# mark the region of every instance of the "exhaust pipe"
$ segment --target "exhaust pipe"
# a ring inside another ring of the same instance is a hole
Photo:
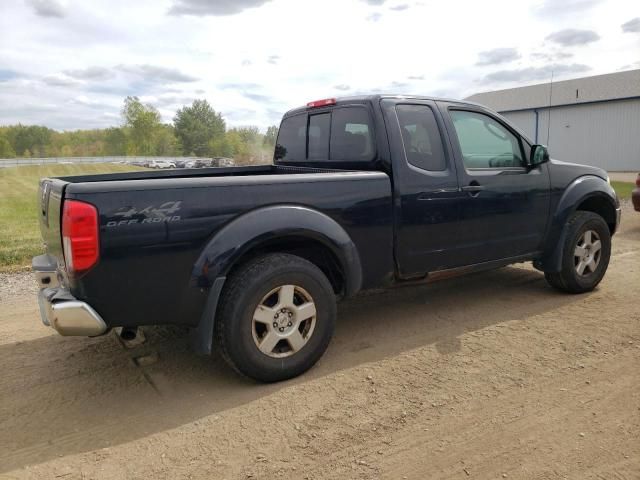
[[[120,334],[120,338],[125,341],[131,341],[135,339],[137,335],[137,327],[130,328],[128,327],[123,327],[121,330]]]

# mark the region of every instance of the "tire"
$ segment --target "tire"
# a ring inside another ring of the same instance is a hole
[[[567,232],[562,249],[561,270],[557,272],[545,272],[545,278],[550,285],[559,290],[574,294],[592,291],[601,281],[608,267],[611,251],[611,237],[608,225],[601,216],[591,212],[577,211],[569,219],[566,225]]]
[[[262,382],[276,382],[300,375],[313,366],[323,354],[328,346],[334,331],[336,316],[336,298],[331,284],[319,268],[305,259],[289,254],[269,254],[246,263],[231,274],[223,291],[214,333],[221,355],[231,367],[243,375]]]

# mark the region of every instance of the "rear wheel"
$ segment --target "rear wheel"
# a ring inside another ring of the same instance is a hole
[[[581,293],[593,290],[601,281],[607,269],[611,251],[611,238],[608,226],[602,217],[592,212],[578,211],[573,214],[567,223],[567,234],[563,245],[562,258],[562,269],[558,272],[546,272],[545,277],[549,284],[560,290],[571,293]]]
[[[320,269],[305,259],[290,254],[271,254],[252,261],[242,266],[230,276],[222,297],[215,333],[222,355],[231,366],[241,373],[256,380],[267,382],[279,381],[299,375],[313,366],[326,350],[333,333],[336,315],[336,300],[331,284]]]

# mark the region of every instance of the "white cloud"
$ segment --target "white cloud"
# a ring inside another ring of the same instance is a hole
[[[28,0],[27,2],[33,9],[36,15],[43,17],[48,17],[61,18],[65,16],[66,12],[66,8],[64,4],[57,0]]]
[[[80,86],[81,82],[67,75],[63,74],[49,74],[42,77],[42,81],[46,84],[50,86],[57,87],[73,87]]]
[[[94,80],[106,80],[111,78],[115,75],[112,70],[104,67],[95,66],[91,66],[83,69],[79,69],[67,70],[63,72],[67,76],[79,79]]]
[[[237,14],[248,8],[255,8],[260,6],[270,0],[175,0],[168,12],[173,15],[216,16],[230,15]]]
[[[69,101],[70,104],[74,104],[91,107],[105,107],[104,103],[94,98],[91,98],[86,95],[78,95]]]
[[[599,40],[600,36],[593,30],[583,30],[570,28],[558,31],[551,34],[546,37],[546,40],[553,42],[566,47],[585,45]]]
[[[152,83],[172,83],[193,82],[197,80],[197,78],[179,70],[176,68],[145,64],[128,65],[122,64],[115,67],[117,70],[140,77],[146,81]]]
[[[582,15],[586,12],[600,3],[602,3],[602,0],[544,0],[540,3],[534,4],[533,11],[538,15],[544,17],[548,17],[569,16],[574,17],[578,15]]]
[[[636,17],[621,25],[623,32],[632,33],[636,33],[640,32],[640,17]]]
[[[485,77],[484,81],[488,83],[517,82],[527,82],[550,79],[552,74],[556,78],[570,74],[581,74],[589,71],[591,67],[581,64],[551,64],[538,67],[530,67],[508,70],[503,70],[492,72]]]
[[[476,64],[480,66],[493,65],[512,62],[520,58],[519,52],[514,48],[496,48],[491,50],[479,52],[478,56],[478,60]]]
[[[638,15],[633,2],[625,0],[521,0],[488,0],[481,2],[427,2],[415,0],[325,0],[316,2],[293,0],[111,0],[107,2],[70,2],[66,0],[30,0],[3,4],[0,34],[0,124],[37,123],[60,129],[103,127],[120,123],[120,111],[125,95],[139,95],[155,105],[168,123],[178,108],[196,98],[206,98],[231,126],[253,124],[263,127],[277,122],[282,112],[317,98],[380,92],[431,94],[462,98],[479,90],[544,81],[552,64],[555,78],[610,72],[638,62],[638,35],[623,32],[635,29],[634,24],[620,28]],[[596,31],[601,40],[578,45],[571,39],[560,44],[545,38],[565,30]]]

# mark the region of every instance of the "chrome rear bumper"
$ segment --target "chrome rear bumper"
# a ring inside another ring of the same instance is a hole
[[[87,303],[77,300],[67,289],[60,285],[57,267],[52,264],[51,259],[48,255],[42,255],[33,259],[32,266],[38,283],[41,288],[38,297],[41,319],[44,324],[53,328],[60,334],[66,336],[96,336],[107,332],[107,327],[101,316]]]

